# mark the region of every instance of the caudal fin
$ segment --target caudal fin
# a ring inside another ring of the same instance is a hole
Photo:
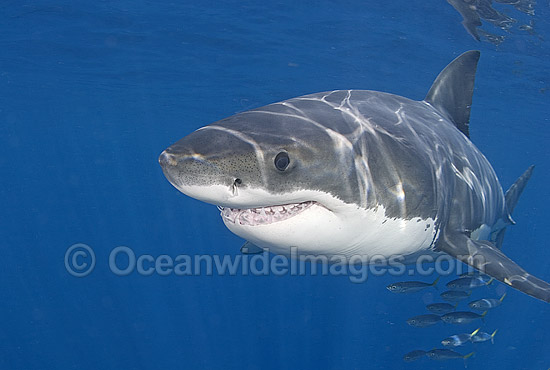
[[[528,181],[531,177],[534,169],[534,164],[525,171],[505,193],[505,199],[506,205],[509,215],[512,214],[523,191]],[[503,229],[499,231],[494,242],[497,248],[501,249],[506,229],[507,228],[503,228]]]
[[[531,177],[534,169],[534,165],[531,165],[516,181],[506,192],[505,195],[506,205],[509,213],[512,214],[523,191],[528,181]]]
[[[484,319],[488,312],[488,310],[485,311],[480,315],[483,322],[485,322]]]
[[[474,352],[472,352],[468,354],[464,356],[463,355],[464,365],[466,369],[467,367],[467,362],[466,360],[471,357],[476,353]]]
[[[497,328],[491,335],[491,343],[494,344],[494,337],[496,334],[498,330]]]

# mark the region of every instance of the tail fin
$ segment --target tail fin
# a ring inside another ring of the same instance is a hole
[[[474,352],[472,352],[468,354],[464,356],[463,355],[464,363],[464,367],[467,368],[467,362],[466,360],[471,357],[476,353]]]
[[[506,205],[509,215],[512,214],[523,191],[534,170],[534,165],[531,165],[516,181],[505,193],[505,199]],[[506,227],[499,231],[496,237],[495,244],[499,250],[501,249],[506,229]]]
[[[491,335],[491,343],[494,344],[494,337],[496,334],[498,330],[497,328]]]
[[[510,188],[506,191],[505,195],[506,205],[510,214],[512,214],[519,199],[519,198],[532,174],[534,169],[534,165],[532,165],[522,174]]]

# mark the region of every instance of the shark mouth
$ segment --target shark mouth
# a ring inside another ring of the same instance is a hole
[[[243,209],[218,206],[222,219],[226,221],[236,224],[251,226],[265,225],[286,220],[297,215],[318,202],[307,201],[306,202],[267,207]]]

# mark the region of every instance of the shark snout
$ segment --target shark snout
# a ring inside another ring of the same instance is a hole
[[[236,197],[240,194],[238,190],[244,186],[242,179],[226,171],[223,167],[224,161],[206,156],[189,150],[184,150],[180,147],[170,147],[159,155],[158,161],[167,180],[177,189],[183,193],[193,198],[209,203],[217,205],[224,205],[229,204],[231,199]]]
[[[158,160],[165,176],[176,188],[189,185],[205,185],[219,182],[223,182],[224,177],[226,177],[214,162],[197,153],[183,152],[175,150],[171,147],[161,153]]]
[[[177,188],[181,181],[178,175],[179,170],[178,169],[178,156],[172,153],[167,149],[162,152],[159,156],[158,161],[160,165],[165,176],[169,182]]]
[[[175,143],[162,152],[159,157],[159,163],[167,179],[177,188],[181,191],[184,187],[193,186],[219,186],[229,189],[242,188],[254,185],[259,186],[263,185],[262,176],[264,163],[259,161],[259,158],[264,158],[265,154],[256,143],[252,143],[250,139],[245,139],[235,131],[228,132],[220,127],[211,128],[207,126],[192,133]]]
[[[178,160],[177,162],[177,157],[173,154],[168,152],[168,150],[164,150],[160,155],[158,159],[159,163],[163,170],[168,168],[171,167],[177,166]]]

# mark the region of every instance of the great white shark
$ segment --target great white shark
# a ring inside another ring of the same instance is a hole
[[[302,96],[239,113],[198,129],[166,149],[158,158],[165,176],[179,191],[191,197],[218,206],[224,223],[229,230],[255,246],[279,254],[288,254],[292,247],[297,255],[361,257],[362,263],[369,263],[374,256],[390,259],[399,256],[403,261],[412,262],[424,254],[446,253],[512,287],[550,303],[550,284],[529,274],[501,251],[502,240],[507,226],[514,224],[511,214],[533,170],[529,168],[505,194],[490,163],[469,139],[469,118],[479,51],[468,51],[451,62],[437,77],[424,100],[418,101],[383,92],[364,90],[339,90]]]

